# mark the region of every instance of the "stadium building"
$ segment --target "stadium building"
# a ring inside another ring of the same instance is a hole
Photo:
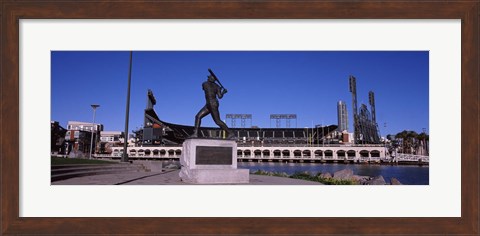
[[[378,127],[376,123],[373,91],[370,95],[371,113],[363,103],[358,112],[357,107],[355,78],[351,75],[350,84],[353,100],[354,133],[350,136],[347,131],[338,131],[338,125],[323,126],[319,124],[312,128],[290,128],[290,119],[296,119],[296,114],[275,114],[270,116],[270,124],[274,119],[276,123],[276,128],[245,127],[244,120],[251,119],[249,114],[227,115],[226,119],[242,119],[242,127],[238,128],[231,124],[230,130],[234,132],[236,137],[238,161],[273,162],[380,162],[381,158],[385,158],[388,151],[380,143],[378,135]],[[144,111],[144,128],[135,131],[136,145],[127,149],[128,156],[135,159],[145,159],[174,160],[179,159],[183,152],[182,143],[192,135],[195,127],[171,123],[161,120],[154,109],[156,101],[152,91],[148,89],[147,96],[147,105]],[[224,132],[219,127],[200,127],[198,134],[199,138],[225,138]],[[112,147],[112,153],[108,156],[119,159],[123,152],[123,147]],[[280,119],[286,119],[287,127],[280,127],[279,123]],[[346,109],[346,105],[343,110],[348,123]],[[347,124],[344,129],[348,129]]]
[[[322,127],[318,126],[314,128],[260,128],[256,127],[252,128],[247,128],[243,127],[239,128],[231,127],[230,130],[234,132],[236,136],[237,146],[274,146],[278,145],[283,146],[326,144],[334,143],[338,143],[338,136],[333,134],[337,128],[336,124]],[[159,118],[153,107],[156,103],[156,99],[150,89],[147,94],[147,107],[144,114],[144,125],[141,146],[181,146],[184,140],[194,133],[194,126],[189,126],[170,123],[163,121]],[[201,127],[199,130],[199,138],[224,138],[225,134],[220,128],[214,127]]]

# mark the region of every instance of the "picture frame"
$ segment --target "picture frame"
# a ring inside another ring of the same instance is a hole
[[[477,0],[448,2],[440,1],[346,1],[338,2],[330,1],[320,2],[256,1],[251,2],[237,1],[222,2],[218,1],[167,1],[149,2],[127,1],[21,1],[2,1],[1,26],[1,106],[0,131],[1,144],[1,232],[6,235],[29,234],[205,234],[404,234],[439,234],[478,235],[479,231],[479,159],[479,129],[479,16],[480,4]],[[233,217],[139,218],[135,217],[119,218],[95,218],[75,217],[71,218],[19,217],[19,182],[21,177],[19,171],[20,148],[19,139],[19,19],[58,19],[461,19],[462,29],[461,121],[461,154],[461,173],[462,213],[461,217],[435,218],[346,218],[327,218],[285,217],[281,218]]]

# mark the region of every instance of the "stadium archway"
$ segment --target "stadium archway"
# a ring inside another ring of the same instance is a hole
[[[144,153],[145,153],[145,156],[150,156],[151,154],[151,150],[150,149],[146,149]]]
[[[311,151],[309,150],[304,150],[302,153],[304,158],[310,158],[311,156]]]
[[[263,150],[263,156],[264,158],[269,157],[270,157],[270,150]]]
[[[315,150],[314,153],[314,157],[317,158],[323,158],[323,151],[321,150]]]
[[[338,150],[337,153],[337,158],[340,159],[345,159],[346,155],[346,152],[343,150]]]
[[[369,151],[365,150],[362,150],[358,153],[360,153],[360,157],[369,157]]]
[[[288,150],[284,150],[283,149],[282,154],[284,158],[289,158],[290,156],[290,151]]]
[[[274,157],[275,158],[280,158],[281,156],[281,151],[279,150],[275,150],[273,151]]]
[[[258,150],[254,150],[254,157],[259,158],[261,158],[262,152],[263,151],[256,149]]]
[[[347,151],[347,154],[348,158],[355,158],[356,156],[356,152],[354,150],[351,150]]]
[[[129,155],[132,156],[137,156],[137,151],[135,149],[131,149],[129,152]]]
[[[152,151],[153,156],[159,156],[159,150],[155,149]]]
[[[178,150],[175,150],[175,155],[180,156],[182,151],[180,149],[176,149]]]
[[[373,157],[380,157],[380,151],[376,150],[374,150],[370,152],[370,156]]]
[[[176,152],[172,149],[168,150],[168,155],[169,157],[173,157],[175,153]]]
[[[295,158],[301,158],[302,154],[302,151],[300,150],[294,150],[294,152],[293,153]]]
[[[243,150],[239,149],[237,149],[237,157],[243,157]]]
[[[325,150],[324,152],[325,158],[327,158],[332,159],[333,157],[333,151],[331,150]]]
[[[166,155],[166,151],[167,150],[163,149],[159,151],[160,156],[163,157]]]
[[[244,150],[244,157],[250,157],[251,155],[251,151],[249,150]]]

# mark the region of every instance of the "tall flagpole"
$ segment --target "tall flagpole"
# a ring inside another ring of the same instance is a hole
[[[130,53],[130,62],[128,80],[127,98],[126,107],[125,127],[124,135],[124,148],[123,155],[121,161],[122,162],[128,162],[128,154],[127,150],[128,142],[128,129],[129,117],[130,97],[131,80],[132,62],[132,50]]]

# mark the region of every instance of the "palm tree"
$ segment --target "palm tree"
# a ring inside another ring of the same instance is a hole
[[[395,139],[400,140],[401,140],[402,145],[401,152],[404,153],[405,153],[405,146],[407,134],[407,132],[405,129],[404,131],[400,132],[395,135]]]
[[[409,131],[405,130],[395,135],[396,140],[397,139],[401,139],[402,141],[402,153],[407,153],[412,154],[412,149],[415,150],[415,149],[418,145],[418,134],[414,131]]]
[[[428,155],[428,146],[427,142],[429,139],[429,135],[428,135],[424,132],[423,132],[418,135],[418,140],[419,142],[423,141],[423,146],[424,150],[423,148],[422,153],[424,155]]]
[[[407,141],[409,153],[412,154],[414,150],[418,147],[418,134],[414,131],[408,131],[407,134]]]

